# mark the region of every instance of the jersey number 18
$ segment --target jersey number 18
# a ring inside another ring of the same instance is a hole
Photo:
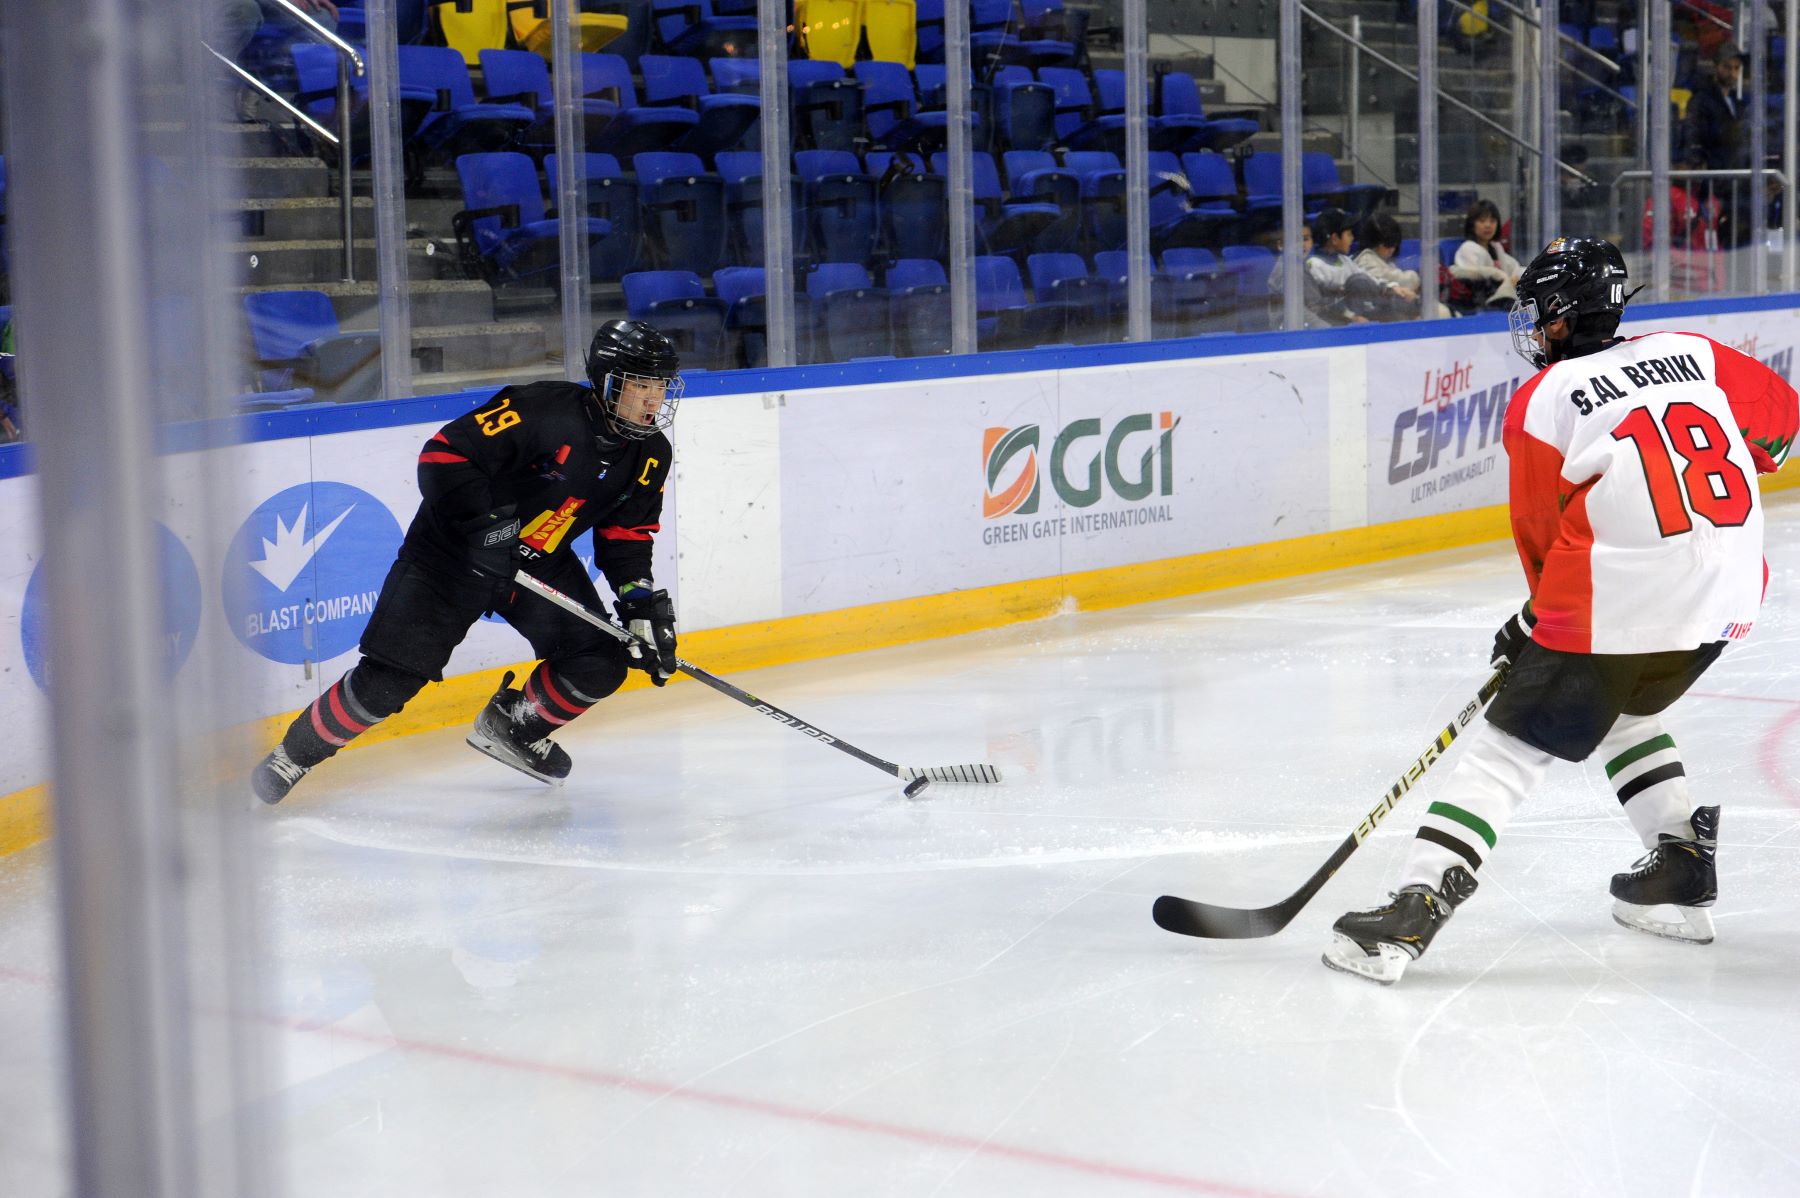
[[[1745,524],[1753,505],[1751,485],[1740,467],[1728,459],[1729,438],[1713,414],[1690,402],[1670,403],[1660,422],[1647,409],[1639,408],[1622,420],[1612,435],[1616,440],[1633,442],[1640,456],[1661,535],[1666,538],[1691,532],[1693,526],[1690,510],[1716,527],[1735,527]],[[1669,447],[1685,461],[1678,476]]]

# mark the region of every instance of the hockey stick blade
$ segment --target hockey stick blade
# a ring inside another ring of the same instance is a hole
[[[1332,854],[1295,894],[1272,906],[1254,909],[1231,908],[1165,895],[1155,901],[1152,914],[1157,926],[1174,933],[1210,939],[1250,939],[1274,935],[1284,929],[1381,823],[1384,818],[1441,756],[1501,688],[1508,668],[1504,662],[1497,667],[1472,701],[1465,705]]]
[[[923,776],[933,782],[988,784],[997,784],[1001,782],[1001,774],[997,767],[983,762],[957,765],[922,767],[900,767],[899,776],[902,780],[909,781]]]

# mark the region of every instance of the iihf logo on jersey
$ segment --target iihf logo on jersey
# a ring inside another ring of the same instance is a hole
[[[162,648],[165,678],[173,678],[183,666],[192,650],[200,623],[201,599],[199,575],[192,556],[175,534],[158,522],[155,526],[158,543],[162,589]],[[20,633],[28,673],[42,690],[49,691],[53,671],[49,656],[50,649],[44,562],[40,561],[27,583],[20,616]]]
[[[402,537],[400,527],[384,502],[357,488],[334,481],[293,486],[261,504],[239,529],[228,551],[222,584],[225,613],[234,634],[247,648],[270,660],[291,664],[332,659],[356,645]]]

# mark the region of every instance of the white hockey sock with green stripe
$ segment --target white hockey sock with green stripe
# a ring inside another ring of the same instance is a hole
[[[1646,848],[1655,848],[1661,832],[1687,839],[1692,833],[1689,824],[1692,802],[1678,748],[1658,716],[1621,716],[1603,741],[1597,754],[1622,806]]]
[[[1459,864],[1474,874],[1497,841],[1497,837],[1520,802],[1543,778],[1554,758],[1485,721],[1465,737],[1460,760],[1428,807],[1413,844],[1401,879],[1401,886],[1423,883],[1437,889],[1448,867]]]

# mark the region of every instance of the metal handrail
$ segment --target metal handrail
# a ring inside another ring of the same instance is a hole
[[[1600,62],[1615,73],[1621,70],[1620,66],[1585,44],[1558,29],[1557,33],[1559,40],[1568,44]],[[1541,22],[1526,11],[1504,0],[1489,0],[1499,6],[1533,28],[1541,28]],[[1497,23],[1492,22],[1491,18],[1482,17],[1497,28]]]
[[[341,235],[342,239],[342,279],[355,282],[354,245],[354,211],[351,172],[352,136],[350,69],[359,77],[367,75],[366,61],[356,49],[291,0],[275,0],[278,4],[306,27],[317,40],[332,47],[338,54],[336,98],[338,163]]]
[[[318,136],[334,145],[340,144],[338,136],[249,71],[207,43],[202,41],[202,46],[249,85],[285,109],[298,120],[304,123]]]
[[[1608,94],[1614,95],[1626,103],[1631,104],[1622,92],[1613,92],[1613,88],[1606,87],[1606,79],[1599,79],[1571,63],[1562,63],[1562,70],[1566,70],[1596,86]],[[1589,58],[1596,58],[1606,64],[1607,69],[1618,73],[1618,63],[1596,50],[1590,49],[1564,32],[1559,31],[1556,36],[1578,50],[1588,53]],[[1460,0],[1449,0],[1450,7],[1455,7],[1472,16],[1480,16],[1481,20],[1487,23],[1510,38],[1517,38],[1518,34],[1495,20],[1490,16],[1485,16]],[[1539,22],[1532,22],[1532,27],[1539,27]]]
[[[1720,28],[1729,32],[1733,29],[1732,25],[1687,0],[1672,0],[1676,6],[1686,9]]]
[[[1765,167],[1757,171],[1752,168],[1672,169],[1666,174],[1669,179],[1709,179],[1750,180],[1757,172],[1786,188],[1787,180],[1783,171]],[[1621,185],[1627,182],[1654,181],[1654,171],[1638,169],[1622,172],[1615,177],[1609,189],[1609,207],[1616,224],[1623,223],[1624,215],[1620,203]],[[1765,224],[1759,215],[1753,222],[1753,228],[1759,235]],[[1760,238],[1743,244],[1744,249],[1756,248],[1760,254]],[[1761,211],[1758,199],[1753,194],[1750,198],[1753,214]],[[1737,197],[1735,187],[1732,191],[1732,208],[1737,208]],[[1648,250],[1654,255],[1658,247],[1652,246]],[[1757,270],[1764,270],[1759,261]],[[1761,284],[1756,285],[1760,294]]]
[[[1415,84],[1419,82],[1418,75],[1364,43],[1357,42],[1303,2],[1299,7],[1302,13],[1324,27],[1326,31],[1341,39],[1356,45],[1358,49]],[[1439,99],[1462,110],[1527,152],[1537,155],[1540,151],[1538,146],[1524,139],[1472,106],[1449,94],[1440,87],[1435,90]],[[1582,183],[1592,185],[1599,181],[1558,158],[1552,158],[1558,168]]]

